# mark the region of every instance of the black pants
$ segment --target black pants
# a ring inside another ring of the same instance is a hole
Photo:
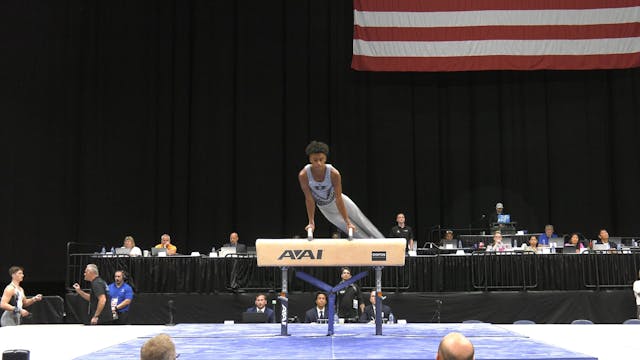
[[[118,319],[114,320],[113,324],[116,325],[129,325],[129,315],[128,311],[124,311],[126,312],[118,312]]]

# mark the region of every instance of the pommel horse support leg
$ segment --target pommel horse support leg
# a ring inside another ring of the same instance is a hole
[[[373,266],[376,271],[376,281],[377,299],[382,305],[381,292],[381,271],[384,266],[405,266],[405,256],[406,238],[387,238],[385,239],[316,239],[312,242],[302,239],[256,239],[257,265],[261,267],[280,267],[282,271],[282,281],[283,289],[281,299],[283,310],[281,334],[286,336],[287,327],[286,308],[288,307],[286,275],[288,267],[329,267],[352,266]],[[331,290],[329,296],[333,291],[333,296],[343,286],[347,286],[365,276],[366,272],[361,273],[352,278],[348,284],[343,283],[333,287],[302,272],[297,272],[298,277],[324,290]],[[376,335],[382,335],[381,314],[376,314]],[[329,318],[329,335],[333,335],[333,319]],[[377,311],[383,307],[377,306]],[[334,312],[329,308],[330,313]]]

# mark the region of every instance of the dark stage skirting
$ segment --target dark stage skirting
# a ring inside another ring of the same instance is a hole
[[[537,291],[437,293],[388,293],[384,304],[390,305],[397,318],[413,322],[437,322],[438,300],[442,301],[440,308],[440,321],[452,323],[471,319],[500,324],[509,324],[516,320],[527,319],[540,323],[568,323],[576,319],[589,319],[597,323],[621,323],[626,319],[635,317],[636,310],[633,292],[629,290],[590,291]],[[174,322],[179,323],[220,323],[226,320],[240,321],[241,313],[254,302],[255,293],[225,294],[136,294],[130,314],[130,321],[135,324],[163,324],[169,321],[169,300],[173,300],[175,311]],[[66,321],[70,323],[86,321],[87,303],[74,293],[66,295]],[[297,316],[302,322],[304,312],[314,305],[314,293],[294,293],[289,296],[289,317]],[[268,294],[269,303],[278,297],[275,293]],[[275,308],[279,315],[280,309],[279,302]]]
[[[491,290],[565,290],[620,289],[629,288],[636,278],[640,264],[640,253],[614,254],[543,254],[539,255],[525,254],[504,255],[483,253],[471,255],[448,255],[407,257],[405,267],[388,267],[383,270],[383,289],[390,291],[429,292],[445,292]],[[183,256],[160,258],[99,257],[86,255],[71,256],[67,286],[82,279],[82,272],[87,263],[97,263],[103,278],[111,282],[114,270],[125,269],[138,293],[214,293],[240,289],[248,291],[279,290],[281,285],[281,271],[277,268],[257,268],[256,258],[216,258]],[[302,270],[327,283],[337,283],[339,279],[339,268],[303,268]],[[314,291],[314,287],[294,277],[296,269],[289,269],[289,291]],[[364,290],[375,286],[374,274],[371,270],[369,275],[359,282]],[[352,268],[353,274],[372,268]]]

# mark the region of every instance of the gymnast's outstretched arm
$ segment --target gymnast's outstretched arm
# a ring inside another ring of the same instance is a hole
[[[305,169],[302,169],[298,176],[300,185],[305,197],[305,201],[306,209],[308,217],[308,224],[305,228],[305,230],[312,229],[310,230],[315,231],[315,224],[314,220],[315,212],[315,208],[316,204],[309,187],[309,180]]]

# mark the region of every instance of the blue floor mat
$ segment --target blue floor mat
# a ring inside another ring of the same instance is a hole
[[[171,327],[166,327],[157,333],[166,333],[172,337],[181,359],[240,359],[251,358],[274,359],[390,359],[434,359],[441,337],[453,331],[460,332],[469,338],[474,345],[476,359],[596,359],[589,356],[542,343],[492,324],[455,324],[425,324],[385,325],[381,336],[375,336],[375,325],[363,324],[336,325],[334,336],[327,336],[327,326],[312,324],[291,324],[288,331],[291,336],[280,336],[280,324],[181,324]],[[147,335],[77,358],[82,359],[138,359],[141,346],[153,335]]]

